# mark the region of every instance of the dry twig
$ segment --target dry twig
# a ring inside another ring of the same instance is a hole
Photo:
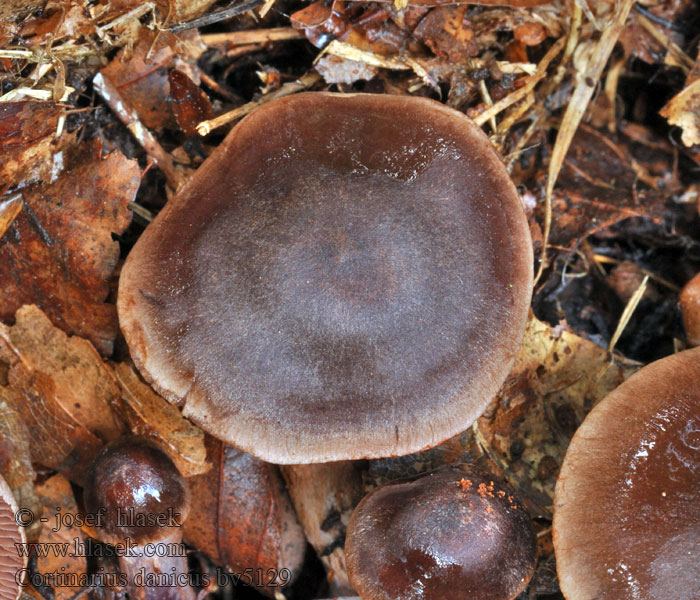
[[[136,112],[125,103],[116,87],[109,79],[98,73],[93,79],[93,87],[117,116],[128,128],[145,151],[159,167],[165,176],[169,184],[174,190],[178,190],[184,182],[182,175],[176,170],[170,156],[162,147],[148,129],[143,126]]]
[[[248,103],[213,119],[200,122],[197,126],[198,135],[204,136],[211,132],[212,130],[234,121],[248,114],[261,105],[281,97],[306,89],[310,87],[320,80],[320,75],[314,72],[309,72],[296,81],[288,83],[277,90],[263,96],[257,100]]]

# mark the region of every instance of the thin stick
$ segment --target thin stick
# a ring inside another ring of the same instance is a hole
[[[504,110],[523,99],[524,99],[545,76],[549,65],[552,61],[562,50],[566,41],[566,37],[562,37],[553,45],[541,60],[535,73],[528,77],[524,85],[520,88],[509,94],[475,117],[474,121],[481,126]]]
[[[493,107],[493,102],[488,91],[485,81],[483,79],[479,81],[479,89],[483,100],[488,107]],[[490,124],[492,132],[494,135],[498,132],[498,127],[495,115],[490,118]]]
[[[205,73],[201,71],[200,76],[201,81],[210,88],[217,93],[232,101],[236,101],[236,96],[224,88],[221,87],[215,80]]]
[[[23,206],[23,202],[21,194],[16,194],[4,200],[0,201],[0,239],[4,235],[7,230],[14,221],[21,211]]]
[[[97,26],[96,31],[98,37],[103,38],[106,31],[120,26],[133,19],[139,19],[146,14],[155,8],[155,3],[151,2],[146,2],[118,17],[102,26]]]
[[[264,19],[267,14],[274,4],[276,0],[265,0],[265,2],[258,12],[260,19]]]
[[[129,202],[128,207],[131,211],[150,223],[155,217],[155,216],[152,212],[141,205],[135,202]]]
[[[678,60],[682,69],[687,73],[694,68],[694,62],[682,49],[669,39],[667,35],[663,32],[650,20],[645,16],[641,14],[637,16],[638,23],[648,32],[663,46]]]
[[[211,132],[213,129],[217,128],[241,118],[254,110],[258,107],[270,101],[308,88],[321,79],[320,75],[314,72],[309,72],[296,81],[288,83],[277,90],[263,96],[257,100],[248,103],[213,119],[200,122],[196,127],[199,135],[204,136]]]
[[[628,302],[621,316],[616,329],[611,339],[607,350],[612,353],[634,312],[646,291],[649,275],[645,275],[645,277]]]
[[[279,27],[275,28],[248,30],[222,33],[206,34],[201,36],[201,40],[208,46],[235,46],[288,40],[301,39],[305,37],[302,32],[292,27]]]
[[[165,28],[174,34],[186,30],[205,26],[235,17],[248,11],[256,8],[264,4],[264,0],[247,0],[247,1],[216,12],[211,13],[195,19]]]
[[[158,166],[165,176],[170,186],[177,191],[184,182],[182,175],[176,170],[170,156],[160,145],[148,129],[144,127],[135,111],[127,105],[114,85],[109,79],[98,73],[93,79],[93,86],[96,92],[101,96],[116,115],[127,127],[148,155]]]

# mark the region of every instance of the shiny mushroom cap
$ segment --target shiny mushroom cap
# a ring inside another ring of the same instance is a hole
[[[529,515],[510,487],[486,473],[468,466],[437,471],[411,480],[387,484],[374,490],[363,499],[353,513],[348,528],[345,548],[348,573],[353,585],[363,600],[512,600],[525,588],[534,571],[537,556],[535,535]]]
[[[532,245],[519,197],[501,161],[484,133],[467,117],[436,102],[413,97],[305,93],[268,103],[241,121],[146,230],[132,250],[121,273],[118,304],[120,322],[135,363],[156,389],[211,435],[272,463],[303,463],[402,455],[435,445],[467,428],[481,413],[506,377],[524,331],[532,284]]]
[[[572,439],[561,470],[555,493],[554,542],[560,586],[567,600],[588,600],[592,598],[613,598],[617,600],[697,600],[700,596],[700,349],[693,349],[670,356],[644,367],[602,400],[586,418]]]
[[[100,452],[90,468],[84,490],[85,507],[87,512],[99,519],[99,526],[95,529],[100,540],[112,544],[121,544],[128,538],[139,546],[165,539],[186,520],[189,510],[189,492],[185,481],[170,458],[161,450],[144,438],[130,436],[109,444]]]
[[[19,523],[31,522],[31,514],[26,511],[20,512],[17,504],[10,488],[4,479],[0,476],[0,600],[15,600],[19,597],[21,589],[17,579],[22,576],[21,570],[26,567],[26,558],[23,558],[16,545],[26,543],[24,529],[17,524]]]

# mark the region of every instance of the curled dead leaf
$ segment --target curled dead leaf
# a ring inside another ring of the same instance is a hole
[[[682,130],[681,139],[684,145],[689,147],[700,143],[700,78],[699,78],[686,87],[669,101],[660,111],[661,116],[665,117],[671,125],[679,126]]]
[[[213,467],[207,474],[189,478],[189,485],[194,491],[190,513],[184,525],[184,541],[203,551],[216,562],[241,575],[241,582],[251,584],[267,596],[273,596],[277,590],[296,576],[301,567],[306,547],[306,541],[276,466],[262,461],[206,436],[207,456]],[[264,573],[263,578],[251,577],[249,573]]]

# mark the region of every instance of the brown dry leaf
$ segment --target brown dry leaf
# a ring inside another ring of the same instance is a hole
[[[463,5],[438,7],[433,9],[425,16],[414,30],[414,34],[430,48],[437,57],[446,58],[450,61],[458,62],[477,55],[479,51],[479,46],[476,41],[474,31],[470,28],[467,18],[468,7]]]
[[[7,384],[7,380],[0,380],[0,474],[10,487],[19,507],[29,509],[37,518],[25,531],[28,540],[32,541],[37,538],[41,529],[41,523],[38,518],[42,511],[41,505],[34,486],[36,474],[32,466],[30,446],[31,439],[27,428],[20,414],[13,405],[5,400],[2,390]]]
[[[0,196],[9,187],[49,178],[53,164],[51,150],[51,144],[57,129],[58,120],[63,109],[54,102],[19,101],[15,102],[0,103]]]
[[[65,473],[73,480],[80,482],[87,466],[104,442],[119,438],[124,430],[123,424],[113,412],[110,405],[119,397],[119,389],[97,352],[88,341],[75,337],[70,338],[52,325],[48,318],[36,306],[26,306],[17,311],[15,325],[10,327],[0,324],[0,359],[10,365],[8,376],[9,386],[0,387],[0,396],[23,417],[30,433],[32,458],[35,462]]]
[[[630,16],[628,23],[622,32],[619,39],[627,55],[636,57],[650,64],[663,64],[668,53],[668,49],[639,22],[645,18],[640,11],[634,11]],[[666,36],[671,42],[683,46],[686,38],[684,34],[664,26],[664,23],[672,23],[681,24],[697,10],[695,0],[678,0],[659,2],[655,0],[641,0],[636,5],[645,7],[644,11],[662,34]]]
[[[475,443],[471,428],[443,442],[438,446],[410,455],[373,460],[369,461],[369,465],[364,482],[365,491],[368,492],[375,487],[394,480],[413,477],[454,463],[474,463],[484,454]]]
[[[7,20],[20,19],[30,12],[41,6],[44,3],[43,0],[0,0],[0,20]]]
[[[184,538],[186,542],[203,551],[214,561],[241,575],[240,581],[250,584],[270,596],[287,578],[280,572],[286,568],[294,577],[301,567],[306,547],[306,540],[293,509],[277,467],[206,436],[208,459],[214,466],[209,473],[188,479],[190,487],[194,491],[189,517],[184,525]]]
[[[560,177],[552,199],[552,209],[554,225],[550,235],[550,242],[563,247],[573,247],[583,238],[624,219],[634,217],[648,217],[659,223],[663,217],[666,193],[645,188],[638,181],[638,175],[629,161],[629,153],[614,142],[609,136],[586,126],[581,126],[573,138],[569,151],[563,164]]]
[[[665,47],[656,40],[640,25],[636,14],[633,14],[630,18],[628,23],[620,34],[619,41],[623,48],[626,55],[638,58],[649,64],[663,64],[666,53]]]
[[[282,467],[282,472],[288,485],[289,492],[307,538],[325,565],[331,593],[339,596],[355,594],[348,578],[345,562],[344,547],[346,528],[353,510],[362,497],[363,493],[361,477],[355,463],[348,461],[303,465],[287,465]]]
[[[118,439],[124,430],[123,424],[112,411],[111,405],[119,395],[119,390],[99,355],[88,341],[77,337],[70,337],[53,326],[45,314],[35,306],[26,306],[17,311],[15,325],[11,327],[0,325],[0,354],[13,366],[19,363],[28,370],[49,375],[53,381],[56,396],[64,410],[76,421],[82,424],[105,442]],[[10,383],[12,379],[12,367],[9,374]]]
[[[43,505],[45,515],[49,520],[42,529],[38,542],[45,555],[37,558],[36,571],[43,575],[60,574],[66,576],[54,579],[60,583],[70,583],[73,577],[78,582],[86,577],[87,566],[85,542],[81,529],[67,519],[57,526],[56,515],[65,515],[70,518],[76,516],[79,512],[70,483],[66,478],[59,474],[53,476],[36,488]],[[52,586],[55,600],[67,600],[82,589],[81,586],[63,585]],[[64,556],[57,548],[66,549]]]
[[[336,0],[330,5],[321,0],[317,1],[291,14],[290,21],[293,27],[303,31],[309,41],[319,48],[325,46],[329,39],[335,39],[342,40],[346,38],[350,27],[350,22],[343,10],[343,5]]]
[[[0,320],[11,320],[15,311],[24,304],[37,304],[66,332],[88,338],[103,354],[111,354],[118,327],[114,305],[103,303],[109,292],[108,281],[119,257],[119,246],[111,235],[123,233],[132,218],[127,206],[134,198],[140,182],[140,172],[137,163],[116,152],[100,158],[100,143],[83,144],[88,150],[73,158],[66,158],[67,151],[60,151],[53,160],[65,161],[66,169],[54,181],[22,190],[23,204],[22,210],[0,240],[0,278],[4,283],[0,293]]]
[[[7,403],[22,416],[30,433],[32,461],[65,474],[73,481],[83,484],[87,465],[93,460],[103,445],[102,441],[68,416],[57,400],[53,383],[50,377],[42,373],[34,373],[19,364],[11,371],[10,386],[0,387],[0,400]]]
[[[118,411],[133,433],[156,439],[161,447],[169,454],[182,474],[186,477],[202,474],[211,469],[211,464],[206,461],[206,449],[204,445],[204,432],[185,419],[177,408],[156,394],[148,385],[143,382],[129,365],[121,363],[114,365],[114,373],[121,387],[121,398],[116,406]]]
[[[200,122],[215,117],[208,97],[200,87],[196,85],[188,75],[174,68],[168,75],[170,90],[170,102],[176,121],[186,136],[193,136],[197,134],[196,125]]]
[[[148,128],[157,130],[175,125],[174,117],[168,102],[169,87],[167,71],[175,56],[172,48],[164,44],[162,39],[156,39],[156,33],[141,27],[139,40],[133,50],[123,48],[108,65],[100,71],[102,75],[110,80],[124,99],[137,113],[142,123]]]
[[[96,27],[88,9],[80,0],[48,0],[39,15],[30,17],[23,22],[21,34],[29,46],[44,43],[49,38],[56,40],[64,38],[77,39],[84,36],[88,36],[95,33]]]
[[[554,329],[532,317],[528,323],[524,340],[511,371],[493,404],[477,422],[477,440],[484,445],[488,455],[501,467],[518,491],[541,516],[551,516],[551,504],[558,471],[571,437],[586,415],[601,399],[639,368],[639,364],[610,357],[606,350],[563,329]]]
[[[700,143],[700,78],[691,83],[675,96],[661,109],[660,114],[668,120],[671,125],[675,125],[681,127],[682,131],[681,139],[684,145],[689,147]]]

